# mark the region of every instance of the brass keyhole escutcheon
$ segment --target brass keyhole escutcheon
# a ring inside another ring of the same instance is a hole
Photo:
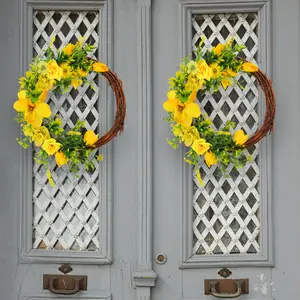
[[[160,253],[156,255],[156,263],[158,264],[162,264],[166,263],[167,259],[167,256],[164,254]]]
[[[64,274],[67,274],[71,272],[72,271],[73,271],[72,267],[68,264],[63,264],[57,269]]]

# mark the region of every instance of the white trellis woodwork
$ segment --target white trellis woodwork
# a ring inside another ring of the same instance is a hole
[[[98,237],[99,227],[99,169],[94,158],[96,169],[91,172],[86,172],[83,166],[76,179],[73,174],[68,173],[62,168],[58,168],[54,161],[50,165],[56,184],[54,188],[50,187],[44,167],[33,161],[33,249],[46,249],[92,251],[98,250],[100,246]],[[98,30],[99,18],[99,12],[71,11],[35,11],[33,18],[33,49],[34,55],[40,54],[47,48],[53,36],[55,39],[53,47],[60,50],[70,42],[74,43],[82,37],[87,42],[97,47],[92,56],[97,56],[99,41],[99,34]],[[76,90],[72,88],[65,95],[51,94],[48,102],[53,112],[62,118],[65,128],[73,127],[78,119],[86,121],[87,128],[98,131],[99,117],[99,100],[98,75],[89,75],[88,79],[94,83],[94,90],[86,84]]]
[[[209,168],[204,163],[199,167],[205,186],[200,186],[194,175],[193,205],[194,209],[193,222],[193,253],[199,255],[236,254],[258,254],[260,250],[259,239],[260,229],[259,210],[260,206],[259,187],[259,148],[257,145],[248,151],[254,161],[249,163],[246,168],[237,171],[233,165],[229,166],[228,171],[231,177],[225,178],[216,166]],[[244,74],[237,77],[240,86],[236,84],[225,90],[221,88],[219,92],[199,99],[202,112],[207,114],[213,122],[214,129],[220,129],[229,120],[235,121],[238,129],[243,128],[246,133],[250,135],[256,131],[259,125],[258,106],[258,89],[254,78]],[[234,38],[237,43],[246,46],[241,56],[251,61],[256,62],[258,51],[258,15],[254,13],[243,13],[239,14],[225,14],[193,15],[192,24],[192,36],[193,50],[197,46],[204,35],[206,49]]]

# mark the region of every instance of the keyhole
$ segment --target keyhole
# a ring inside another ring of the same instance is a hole
[[[157,254],[156,258],[156,262],[159,264],[164,264],[166,262],[167,258],[165,254],[160,254],[162,253],[158,254]]]

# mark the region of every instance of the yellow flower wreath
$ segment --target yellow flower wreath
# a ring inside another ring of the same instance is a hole
[[[198,93],[212,93],[218,90],[221,86],[225,89],[235,82],[235,77],[241,72],[254,72],[258,71],[258,67],[250,62],[245,62],[238,58],[238,53],[245,47],[237,45],[233,46],[232,40],[224,44],[220,44],[205,53],[202,47],[203,41],[200,44],[195,53],[196,59],[185,58],[175,76],[169,79],[170,88],[167,95],[168,99],[164,102],[163,107],[169,114],[164,120],[170,124],[174,137],[172,140],[167,139],[170,145],[177,148],[180,143],[184,143],[189,149],[184,158],[186,162],[196,167],[198,166],[200,160],[203,158],[208,167],[219,163],[221,170],[225,171],[229,163],[234,163],[237,168],[244,165],[252,157],[245,157],[243,144],[249,139],[243,130],[239,130],[232,134],[231,130],[235,127],[235,123],[228,121],[226,125],[219,131],[215,131],[211,126],[212,122],[209,118],[205,118],[202,114],[198,103],[195,102]],[[202,183],[199,170],[197,168],[196,173],[200,183]]]
[[[29,70],[24,77],[20,78],[20,90],[18,93],[18,99],[13,106],[18,113],[16,120],[20,123],[22,132],[22,138],[17,140],[22,147],[28,148],[31,143],[35,143],[36,151],[35,159],[40,163],[46,166],[50,183],[54,184],[48,167],[49,161],[54,156],[58,167],[68,164],[71,171],[77,173],[80,164],[84,164],[87,169],[94,168],[94,164],[90,158],[93,151],[93,146],[99,138],[92,130],[87,130],[84,134],[85,128],[84,122],[78,121],[74,127],[70,131],[65,131],[62,126],[62,121],[57,117],[52,115],[50,107],[46,102],[49,91],[56,91],[67,92],[72,85],[76,90],[83,83],[90,83],[86,76],[91,72],[106,72],[109,70],[106,65],[88,58],[88,54],[95,48],[88,44],[83,45],[82,40],[74,44],[69,44],[60,51],[55,52],[51,46],[46,50],[44,57],[39,56],[34,58]]]

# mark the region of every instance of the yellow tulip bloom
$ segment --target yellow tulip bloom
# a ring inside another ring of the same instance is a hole
[[[27,122],[35,127],[39,128],[42,124],[43,118],[47,118],[51,116],[51,111],[49,105],[41,101],[39,101],[34,103],[28,98],[27,97],[26,92],[27,91],[23,90],[18,93],[18,99],[14,104],[14,106],[13,106],[16,111],[24,113],[24,118]]]
[[[218,56],[220,56],[225,47],[225,45],[223,44],[219,44],[215,47],[212,48],[214,49],[212,49],[214,53]]]
[[[247,72],[256,72],[258,71],[258,67],[254,64],[250,62],[244,62],[242,66],[244,71]]]
[[[209,168],[213,165],[217,164],[217,158],[212,151],[207,151],[209,152],[206,152],[204,157],[205,159],[205,161],[207,165]]]
[[[76,46],[73,44],[69,43],[67,46],[62,49],[62,52],[69,56],[72,54]]]
[[[58,167],[62,167],[60,166],[67,164],[68,160],[68,159],[62,151],[58,151],[60,152],[56,152],[55,155],[55,159],[58,166]]]
[[[84,142],[89,146],[90,146],[96,143],[98,139],[98,135],[95,134],[93,130],[88,130],[84,135]]]
[[[184,103],[179,100],[181,99],[176,98],[176,93],[175,91],[172,91],[168,92],[168,100],[164,102],[163,107],[166,111],[174,113],[174,120],[178,123],[186,127],[190,126],[192,122],[192,119],[195,118],[199,117],[201,113],[199,106],[195,103],[194,102],[196,98],[196,91],[193,91],[189,97],[188,101]]]
[[[248,135],[243,132],[245,131],[241,130],[237,130],[239,131],[236,131],[233,137],[233,139],[237,145],[243,145],[248,139]]]
[[[107,72],[109,69],[106,65],[100,62],[95,62],[93,65],[93,70],[96,72]]]

